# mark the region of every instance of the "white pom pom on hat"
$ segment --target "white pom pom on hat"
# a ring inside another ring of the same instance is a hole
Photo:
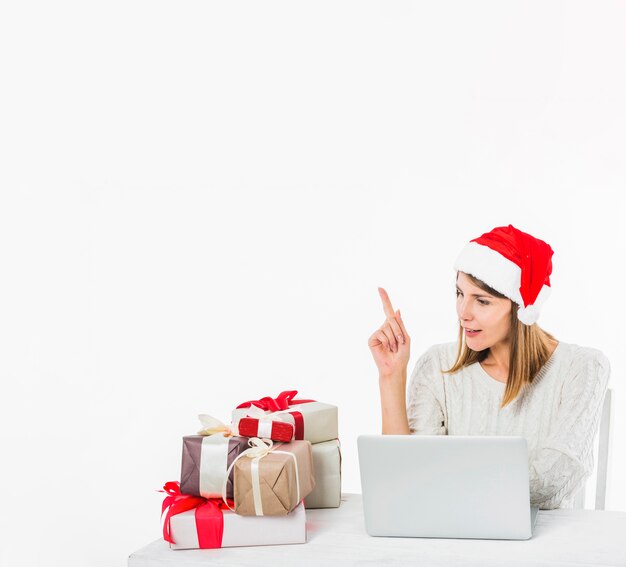
[[[551,291],[550,278],[552,271],[552,262],[553,250],[547,243],[519,230],[511,225],[504,227],[498,227],[469,242],[463,249],[454,263],[454,269],[471,275],[480,280],[518,304],[518,318],[524,325],[531,325],[538,320],[541,308]]]

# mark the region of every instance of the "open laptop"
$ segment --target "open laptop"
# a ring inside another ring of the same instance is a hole
[[[362,435],[357,438],[366,532],[373,536],[497,539],[530,539],[538,510],[530,506],[527,441],[524,437],[497,436],[392,435]]]

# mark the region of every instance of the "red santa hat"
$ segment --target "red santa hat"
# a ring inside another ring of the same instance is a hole
[[[552,260],[553,251],[547,243],[519,230],[511,225],[505,227],[498,227],[469,242],[463,249],[455,261],[454,269],[474,276],[519,305],[518,318],[524,324],[531,325],[537,321],[543,304],[548,297],[551,290],[549,277],[552,272]]]

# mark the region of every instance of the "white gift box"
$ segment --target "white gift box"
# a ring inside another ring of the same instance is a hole
[[[306,543],[306,515],[304,506],[301,502],[292,512],[283,516],[241,516],[227,509],[222,510],[223,514],[223,533],[221,547],[258,546],[262,545],[297,544]],[[171,549],[198,549],[199,545],[194,508],[185,512],[171,516],[170,521],[170,533],[176,544],[170,544]]]
[[[307,509],[322,508],[334,508],[339,507],[341,498],[341,459],[340,444],[338,438],[334,440],[318,443],[312,445],[313,462],[315,474],[315,480],[316,484],[314,489],[305,499],[305,506]]]
[[[296,431],[295,439],[309,440],[312,444],[332,440],[338,438],[338,406],[315,401],[305,403],[290,405],[288,409],[277,412],[265,411],[265,419],[270,419],[274,416],[280,415],[280,420],[294,424]],[[232,419],[233,427],[237,427],[239,420],[250,415],[256,417],[254,411],[259,409],[252,410],[249,408],[236,408],[232,413]],[[302,427],[302,436],[297,435]]]

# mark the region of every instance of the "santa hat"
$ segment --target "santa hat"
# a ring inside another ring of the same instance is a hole
[[[519,305],[518,318],[524,324],[531,325],[537,321],[543,304],[548,297],[551,290],[549,277],[552,272],[552,260],[553,251],[547,243],[509,225],[505,227],[498,227],[469,242],[463,249],[455,261],[454,269],[474,276]]]

